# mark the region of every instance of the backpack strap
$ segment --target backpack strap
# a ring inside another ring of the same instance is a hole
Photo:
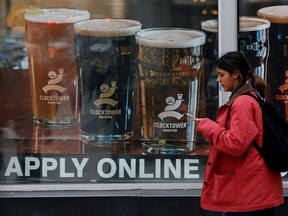
[[[258,97],[250,92],[247,92],[240,95],[247,95],[253,98],[257,101],[260,106],[260,108],[263,101],[260,97]],[[262,154],[262,149],[258,143],[254,140],[253,140],[252,144],[255,149],[261,154]],[[232,105],[229,107],[228,114],[228,115],[230,114],[230,110]],[[227,126],[227,121],[226,124]]]
[[[252,144],[255,149],[260,153],[261,156],[262,154],[262,149],[254,139]]]
[[[258,95],[258,97],[251,93],[251,92],[247,92],[241,95],[247,95],[253,98],[257,101],[260,106],[261,108],[261,106],[263,102],[263,101]],[[262,149],[258,143],[254,140],[253,140],[252,144],[255,149],[261,154],[262,154]]]
[[[253,94],[251,92],[247,92],[242,94],[243,95],[247,95],[253,98],[259,103],[260,107],[261,107],[263,102],[264,102],[258,95],[258,98],[255,94],[257,93]]]

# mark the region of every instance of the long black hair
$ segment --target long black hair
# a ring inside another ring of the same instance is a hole
[[[254,89],[259,93],[261,97],[265,97],[266,84],[264,80],[259,76],[252,71],[251,67],[246,58],[246,57],[239,52],[233,51],[234,52],[229,52],[224,55],[217,60],[216,65],[217,67],[230,73],[231,75],[235,72],[239,72],[240,74],[239,78],[240,82],[245,82],[249,81]]]

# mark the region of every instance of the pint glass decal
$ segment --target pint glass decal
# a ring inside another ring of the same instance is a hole
[[[133,134],[133,116],[134,112],[133,108],[134,90],[135,64],[134,65],[135,55],[135,39],[134,32],[141,29],[141,25],[138,21],[126,20],[117,20],[94,19],[86,21],[80,22],[75,25],[76,39],[75,51],[76,51],[79,76],[80,89],[79,93],[80,101],[80,117],[82,138],[85,142],[97,145],[105,145],[124,141],[130,138]]]
[[[33,116],[34,122],[39,124],[59,126],[75,124],[79,121],[78,117],[77,76],[76,62],[74,52],[74,33],[73,24],[77,21],[90,18],[89,12],[85,10],[78,10],[61,8],[57,9],[42,9],[43,13],[42,15],[25,14],[26,23],[25,36],[25,43],[27,50],[29,66],[30,84],[32,104]]]
[[[263,18],[271,20],[271,25],[269,34],[269,38],[271,47],[270,52],[268,63],[268,67],[267,82],[268,87],[267,96],[267,100],[273,103],[280,111],[286,119],[288,121],[288,63],[288,5],[280,5],[274,6],[263,8],[257,11],[257,16]]]
[[[195,45],[188,42],[184,47],[176,42],[172,45],[162,43],[156,44],[149,44],[149,40],[142,40],[142,32],[145,36],[145,30],[141,30],[136,36],[138,45],[137,60],[137,67],[140,84],[142,137],[143,152],[149,154],[181,154],[193,150],[195,141],[195,123],[185,115],[187,112],[195,116],[198,114],[198,110],[200,83],[201,76],[203,72],[203,60],[202,45],[204,42]],[[173,39],[171,41],[176,39],[174,34],[188,34],[188,38],[192,37],[193,31],[185,30],[161,29],[146,30],[161,35],[170,35]],[[203,37],[205,33],[196,32]]]
[[[249,17],[243,16],[239,18],[240,27],[239,40],[239,48],[241,52],[245,55],[252,68],[254,73],[266,80],[267,76],[267,63],[269,55],[270,48],[269,43],[269,35],[270,21],[265,19],[261,19],[256,17]]]

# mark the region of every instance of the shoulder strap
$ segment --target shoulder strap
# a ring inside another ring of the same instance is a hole
[[[257,101],[260,106],[260,108],[263,101],[260,97],[256,97],[255,95],[250,92],[247,92],[242,95],[247,95],[253,98]],[[252,144],[255,148],[260,154],[262,153],[262,149],[256,141],[254,140]]]
[[[242,94],[243,95],[247,95],[253,98],[259,103],[259,104],[261,108],[261,104],[263,101],[260,97],[256,97],[255,95],[250,92],[247,92]],[[255,149],[261,154],[262,150],[262,149],[259,145],[254,139],[252,143],[252,144]],[[232,105],[229,107],[228,114],[228,115],[230,114],[230,110]],[[227,121],[226,124],[227,126]]]
[[[255,140],[254,140],[252,144],[255,149],[261,154],[262,154],[262,149]]]
[[[243,95],[247,95],[255,99],[259,104],[261,107],[261,105],[264,101],[258,96],[258,97],[251,93],[252,92],[247,92],[242,94]]]

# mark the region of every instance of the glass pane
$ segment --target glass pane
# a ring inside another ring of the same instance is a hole
[[[209,117],[215,120],[218,107],[218,93],[214,65],[218,54],[217,35],[214,23],[218,16],[218,1],[210,0],[160,0],[156,1],[148,0],[134,1],[130,0],[90,1],[21,1],[1,1],[0,38],[0,149],[1,153],[0,168],[0,184],[43,183],[79,183],[192,182],[201,182],[207,158],[209,143],[196,133],[195,126],[186,116],[187,112],[198,117]],[[8,20],[13,27],[7,27],[6,19],[9,12],[17,6],[22,6]],[[25,5],[33,5],[24,16]],[[151,43],[151,36],[155,42]]]

